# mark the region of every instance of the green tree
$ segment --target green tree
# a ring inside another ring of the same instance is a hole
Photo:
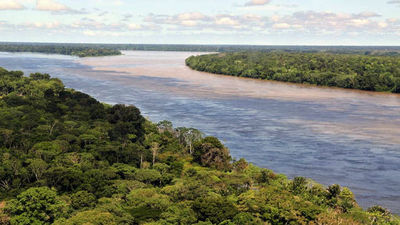
[[[91,210],[80,212],[68,219],[62,219],[58,220],[53,224],[56,225],[115,225],[120,224],[117,217],[111,213],[109,212],[96,209],[92,210]]]
[[[30,170],[34,175],[37,181],[38,181],[41,179],[45,172],[48,167],[48,164],[44,161],[40,159],[30,159],[26,161],[29,163],[29,166],[28,166]]]
[[[71,206],[75,209],[90,208],[95,206],[96,202],[96,198],[93,194],[86,191],[78,191],[78,192],[71,195]]]
[[[34,79],[35,80],[48,80],[50,79],[50,75],[48,74],[36,73],[32,73],[31,75],[30,73],[30,78]]]
[[[228,149],[224,146],[222,144],[217,138],[213,137],[207,137],[200,141],[195,143],[194,148],[194,161],[199,163],[204,166],[213,167],[220,170],[229,170],[231,167],[230,160],[231,162],[231,157]]]
[[[44,224],[52,224],[55,220],[57,218],[63,215],[64,211],[65,205],[62,201],[60,201],[55,191],[46,187],[40,187],[38,188],[31,188],[17,196],[16,200],[11,200],[7,205],[7,210],[11,216],[11,224],[19,225]]]
[[[195,200],[193,208],[198,212],[198,218],[204,221],[209,220],[213,223],[217,224],[229,219],[231,219],[237,214],[237,210],[233,204],[233,203],[229,201],[220,195],[215,193],[209,193],[205,196],[200,197]]]

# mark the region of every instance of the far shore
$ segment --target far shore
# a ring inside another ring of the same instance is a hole
[[[251,97],[270,98],[278,97],[283,98],[296,99],[300,98],[313,100],[331,98],[350,98],[355,97],[359,98],[364,96],[380,98],[392,98],[397,104],[400,99],[400,95],[392,93],[367,91],[334,87],[319,86],[310,84],[300,84],[276,81],[238,77],[195,71],[185,65],[185,58],[193,55],[212,54],[203,52],[141,51],[123,51],[121,56],[108,56],[97,58],[81,58],[77,61],[84,65],[90,66],[95,70],[103,70],[119,72],[131,76],[146,76],[178,79],[187,82],[200,86],[206,85],[212,88],[216,92],[221,94],[225,93]],[[134,64],[134,66],[126,66],[129,64]]]

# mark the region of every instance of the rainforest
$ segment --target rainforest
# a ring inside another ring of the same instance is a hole
[[[273,52],[241,52],[213,54],[189,57],[185,62],[189,67],[196,70],[213,73],[258,79],[272,80],[295,83],[355,89],[384,92],[400,93],[400,58],[397,56],[377,56],[354,54],[345,54],[321,52],[312,53],[275,51]]]
[[[174,127],[168,120],[154,123],[144,118],[135,106],[103,104],[86,94],[64,87],[62,81],[42,73],[34,73],[26,77],[21,71],[0,70],[0,224],[7,224],[211,224],[336,224],[340,221],[345,224],[399,224],[399,219],[380,206],[374,206],[365,211],[359,207],[352,192],[348,188],[335,185],[326,187],[304,177],[296,177],[290,180],[284,175],[252,165],[244,159],[235,160],[231,157],[228,149],[215,137],[205,137],[202,132],[194,128]]]
[[[23,44],[19,43],[18,44],[12,43],[0,43],[0,51],[7,52],[33,52],[51,54],[71,55],[72,56],[85,57],[106,56],[121,55],[121,52],[119,50],[107,48],[97,47],[93,47],[85,45],[68,45],[46,44],[31,44],[27,43]]]

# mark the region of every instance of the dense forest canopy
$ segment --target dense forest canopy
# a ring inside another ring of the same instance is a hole
[[[191,68],[199,71],[236,76],[296,83],[311,84],[374,91],[400,93],[400,57],[394,56],[369,56],[353,54],[307,53],[271,52],[240,52],[236,53],[225,53],[196,56],[189,57],[185,63]]]
[[[33,224],[82,225],[120,224],[175,225],[193,224],[202,225],[292,224],[400,224],[399,219],[382,207],[376,206],[365,211],[358,206],[351,191],[338,185],[332,185],[327,188],[308,179],[299,176],[290,181],[285,176],[250,164],[243,159],[233,161],[228,150],[216,137],[206,137],[198,130],[191,128],[174,128],[168,120],[155,124],[145,119],[137,108],[133,106],[103,104],[83,93],[65,88],[62,82],[46,74],[36,73],[26,77],[19,71],[10,71],[0,68],[0,224],[23,225]]]
[[[208,52],[228,52],[251,51],[274,52],[274,51],[295,52],[322,52],[338,54],[348,54],[371,55],[381,55],[394,56],[392,55],[400,56],[400,47],[392,46],[301,46],[257,45],[201,45],[179,44],[96,44],[80,43],[82,44],[74,43],[29,43],[7,42],[0,42],[0,51],[12,51],[7,49],[13,48],[16,51],[25,51],[29,49],[32,51],[36,49],[51,48],[59,49],[61,51],[62,48],[73,49],[78,49],[74,51],[81,49],[102,50],[108,52],[105,50],[114,50],[117,52],[109,52],[109,55],[116,55],[121,50],[131,50],[154,51],[185,51]],[[48,53],[58,53],[53,50],[55,52],[45,52]],[[106,55],[106,53],[100,54],[98,55]],[[90,54],[84,56],[91,56]],[[12,47],[6,47],[8,46],[14,46]]]

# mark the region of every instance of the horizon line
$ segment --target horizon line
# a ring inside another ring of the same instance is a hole
[[[201,43],[203,44],[196,43],[192,44],[182,43],[121,43],[116,43],[94,42],[39,42],[31,41],[33,42],[15,41],[0,41],[0,44],[86,44],[93,45],[97,44],[104,45],[167,45],[190,46],[253,46],[276,47],[400,47],[400,45],[375,45],[377,44],[371,45],[342,45],[338,44],[327,45],[295,44],[211,44]]]

